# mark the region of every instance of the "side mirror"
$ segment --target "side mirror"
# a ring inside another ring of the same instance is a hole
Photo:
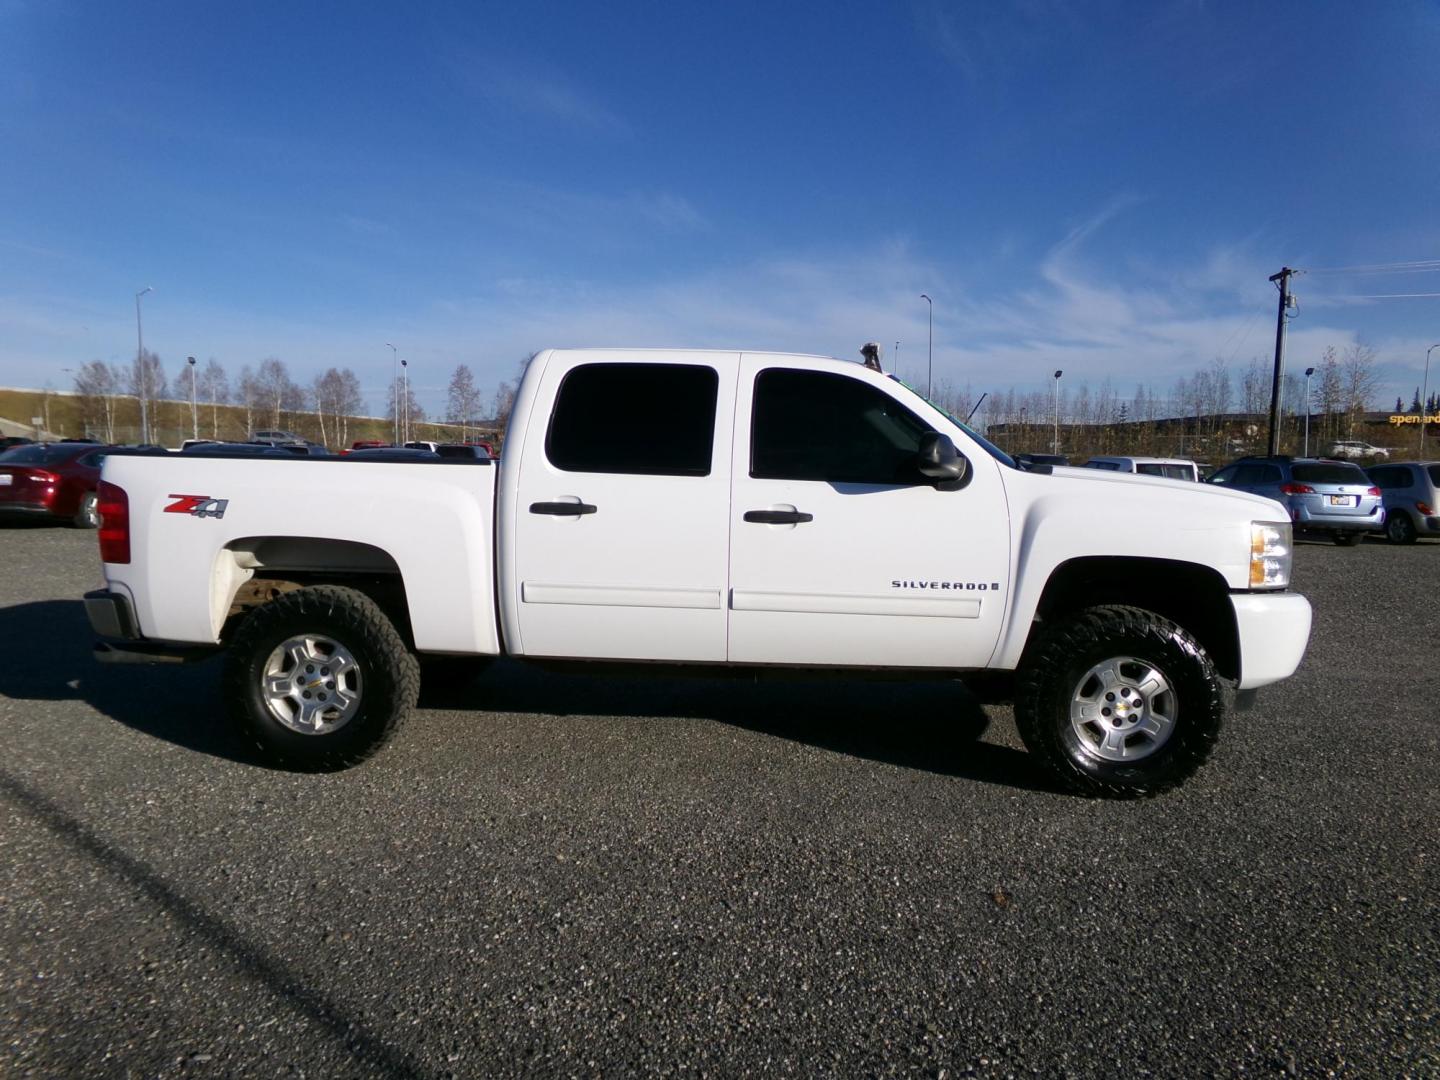
[[[923,476],[937,481],[957,484],[965,479],[969,468],[967,460],[960,455],[949,436],[939,432],[928,432],[921,437],[917,458],[917,469]]]

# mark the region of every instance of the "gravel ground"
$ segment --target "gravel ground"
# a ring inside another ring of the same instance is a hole
[[[1437,714],[1420,689],[1435,676],[1440,545],[1300,546],[1296,576],[1318,617],[1302,671],[1232,721],[1210,766],[1178,793],[1141,803],[1094,802],[1053,793],[1020,749],[1008,709],[979,706],[956,685],[602,680],[502,666],[459,695],[428,699],[393,746],[368,765],[334,776],[291,775],[260,767],[220,725],[216,666],[109,669],[94,664],[79,594],[99,581],[93,535],[43,527],[0,531],[0,739],[0,1073],[18,1076],[480,1076],[521,1074],[1112,1075],[1440,1076]]]

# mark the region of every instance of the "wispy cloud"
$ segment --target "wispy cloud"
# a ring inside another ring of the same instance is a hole
[[[453,58],[451,68],[457,83],[493,108],[599,135],[624,136],[630,133],[630,125],[619,115],[603,103],[597,94],[583,87],[569,77],[538,62],[522,63],[513,59],[496,57],[479,51],[461,49]]]
[[[552,277],[496,278],[468,293],[439,297],[416,311],[364,314],[316,305],[306,317],[215,306],[172,311],[146,324],[146,343],[166,357],[203,347],[233,369],[272,354],[286,359],[301,382],[331,364],[354,367],[366,387],[382,393],[391,363],[383,341],[401,341],[426,405],[440,407],[448,372],[464,360],[484,385],[513,377],[516,359],[549,345],[622,345],[769,349],[855,357],[863,341],[880,340],[892,365],[895,341],[902,342],[897,372],[910,381],[923,381],[928,330],[922,290],[935,297],[935,379],[987,389],[1039,387],[1058,366],[1071,384],[1110,382],[1127,392],[1140,382],[1160,392],[1219,357],[1237,369],[1270,354],[1275,301],[1255,258],[1243,247],[1222,247],[1163,276],[1142,270],[1123,277],[1090,266],[1084,246],[1118,211],[1108,206],[1064,236],[1035,265],[1022,269],[1025,288],[1008,288],[980,275],[963,281],[900,240],[861,250],[780,253],[740,265],[687,274],[661,272],[641,284],[572,277],[559,268]],[[130,348],[134,329],[122,304],[92,324],[84,305],[61,298],[0,297],[0,383],[14,384],[49,364],[55,368]],[[1291,365],[1313,362],[1328,344],[1341,348],[1359,339],[1353,321],[1312,307],[1290,326]],[[1424,350],[1410,341],[1372,340],[1381,357],[1382,395],[1409,394],[1412,372]]]

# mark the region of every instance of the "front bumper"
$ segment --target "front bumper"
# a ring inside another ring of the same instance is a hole
[[[1240,593],[1231,595],[1240,649],[1240,678],[1237,688],[1242,691],[1252,690],[1288,677],[1298,668],[1308,644],[1312,621],[1312,609],[1307,599],[1298,593]]]

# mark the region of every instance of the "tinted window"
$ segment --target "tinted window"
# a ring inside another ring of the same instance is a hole
[[[565,471],[665,475],[704,476],[710,472],[714,433],[718,380],[715,369],[691,365],[600,363],[576,367],[565,376],[559,391],[547,435],[546,452],[551,463]]]
[[[1091,461],[1086,463],[1085,467],[1109,471],[1122,471],[1122,467],[1119,463],[1103,461]]]
[[[31,444],[17,447],[0,454],[0,458],[7,464],[53,464],[65,461],[83,452],[84,447],[78,447],[72,444]]]
[[[1144,464],[1146,465],[1136,465],[1135,472],[1142,472],[1148,477],[1164,477],[1170,480],[1194,480],[1194,474],[1184,465]]]
[[[1370,482],[1358,466],[1338,463],[1298,464],[1292,467],[1292,476],[1297,482],[1331,484],[1362,484],[1369,487]]]
[[[1379,467],[1368,470],[1368,476],[1374,484],[1382,489],[1392,489],[1408,487],[1411,481],[1409,470],[1401,467]]]
[[[777,369],[761,371],[755,382],[750,475],[756,478],[807,480],[874,484],[911,484],[928,483],[917,471],[915,460],[921,437],[931,429],[890,396],[857,379],[833,373]]]
[[[1432,484],[1440,487],[1440,464],[1432,464],[1427,467],[1429,477]]]
[[[1234,483],[1238,470],[1236,467],[1232,466],[1221,469],[1211,476],[1207,482],[1222,485]]]

